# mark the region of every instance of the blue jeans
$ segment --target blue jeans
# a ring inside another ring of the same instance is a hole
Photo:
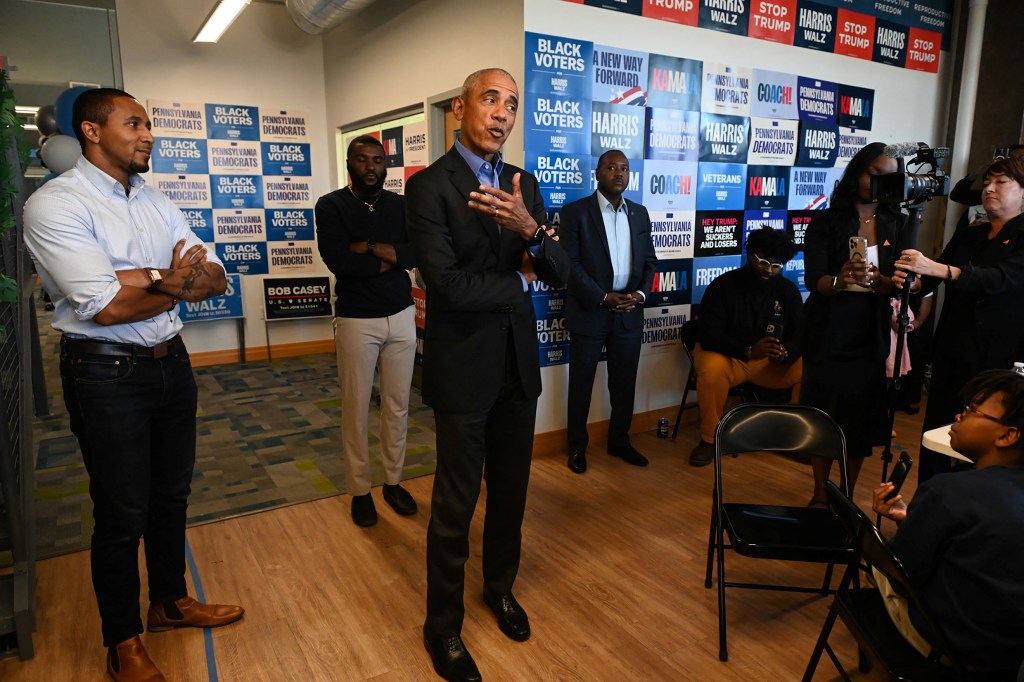
[[[140,580],[138,564],[139,537],[144,537],[150,601],[171,601],[186,596],[185,567],[185,520],[196,449],[197,388],[187,351],[183,348],[160,359],[137,356],[129,357],[62,351],[60,367],[66,407],[89,474],[95,522],[91,546],[92,579],[101,617],[104,646],[112,646],[143,632],[139,608]]]

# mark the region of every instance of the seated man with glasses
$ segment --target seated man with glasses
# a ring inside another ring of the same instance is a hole
[[[743,267],[723,273],[708,285],[700,304],[699,324],[699,341],[694,350],[700,420],[701,441],[690,454],[689,463],[694,466],[706,466],[714,459],[714,432],[722,416],[730,388],[745,383],[775,389],[792,389],[792,402],[797,403],[802,372],[802,363],[797,343],[802,315],[803,300],[797,286],[780,274],[786,264],[796,253],[796,247],[786,233],[765,227],[749,233],[746,242],[746,263]]]
[[[961,393],[967,403],[950,428],[950,446],[974,462],[974,469],[931,478],[917,489],[909,508],[899,495],[886,501],[894,486],[885,482],[874,491],[873,510],[901,524],[891,546],[960,660],[970,668],[998,671],[1017,671],[1024,660],[1024,525],[1024,452],[1021,435],[1024,430],[1024,379],[1011,370],[987,370],[968,382]],[[920,616],[879,580],[889,613],[898,630],[923,656],[928,654],[927,645],[913,624]]]

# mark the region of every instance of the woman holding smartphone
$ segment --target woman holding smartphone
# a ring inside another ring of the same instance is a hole
[[[897,205],[871,202],[871,176],[898,172],[897,160],[884,155],[882,142],[866,145],[852,158],[833,193],[829,208],[814,217],[805,235],[805,280],[810,293],[805,306],[804,365],[800,402],[820,408],[834,418],[846,436],[851,493],[858,477],[864,459],[872,454],[872,447],[885,444],[887,435],[886,385],[886,360],[889,354],[893,261],[909,245],[906,218]],[[828,506],[823,487],[833,460],[813,457],[814,488],[810,506]]]
[[[924,431],[950,423],[961,410],[960,390],[971,377],[986,369],[1010,369],[1015,361],[1024,361],[1024,200],[1024,160],[1012,157],[994,161],[985,173],[981,200],[989,221],[965,227],[954,234],[936,261],[911,248],[897,253],[895,281],[900,287],[909,271],[921,275],[926,292],[945,284],[945,300],[933,341],[933,369],[924,421]],[[919,460],[918,480],[923,482],[935,474],[952,471],[952,459],[922,447]]]

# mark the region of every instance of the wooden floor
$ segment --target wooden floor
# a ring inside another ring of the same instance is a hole
[[[505,639],[481,600],[480,543],[482,508],[473,523],[472,555],[467,566],[465,641],[487,680],[798,680],[802,674],[829,605],[827,597],[730,589],[728,601],[730,661],[718,660],[716,591],[704,588],[713,467],[689,468],[685,457],[697,440],[695,424],[685,424],[677,441],[657,439],[653,432],[636,435],[633,443],[652,460],[648,469],[633,468],[592,445],[586,475],[571,474],[562,456],[538,458],[534,463],[524,534],[524,555],[515,594],[530,616],[533,634],[526,644]],[[397,518],[374,491],[381,522],[369,530],[351,524],[347,495],[193,528],[187,534],[208,600],[243,604],[248,611],[243,622],[210,631],[219,680],[436,680],[421,642],[425,586],[425,536],[432,476],[406,485],[421,507],[415,518]],[[0,679],[9,682],[106,680],[87,551],[39,563],[37,655],[31,661],[0,660]],[[736,497],[804,504],[810,498],[810,468],[776,456],[731,458],[725,465],[737,478],[725,491]],[[203,630],[143,634],[148,651],[170,680],[209,680]],[[750,560],[726,554],[731,579],[770,577],[819,582],[820,568]],[[877,456],[866,462],[856,499],[867,508],[872,487],[880,479],[881,462]],[[856,648],[840,624],[832,638],[848,670],[855,674]],[[918,439],[920,420],[900,415],[896,442],[911,445]],[[815,680],[838,679],[827,658],[821,662]],[[916,482],[913,474],[906,487],[909,498]]]

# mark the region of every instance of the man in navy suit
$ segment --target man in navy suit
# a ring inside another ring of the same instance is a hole
[[[437,461],[427,538],[427,605],[423,636],[437,673],[446,680],[479,681],[479,671],[462,641],[464,568],[469,555],[469,531],[485,468],[487,489],[482,551],[483,601],[494,613],[501,631],[512,640],[523,641],[531,636],[527,614],[511,594],[518,570],[537,403],[541,388],[535,317],[529,286],[538,279],[556,288],[565,286],[569,272],[569,260],[551,230],[545,230],[546,213],[535,177],[503,161],[500,151],[515,122],[520,97],[516,83],[505,70],[491,68],[470,74],[451,107],[461,126],[461,137],[446,155],[412,177],[406,189],[407,227],[418,267],[426,284],[426,322],[422,396],[435,412]]]
[[[630,444],[629,433],[634,408],[635,386],[644,322],[643,304],[650,292],[657,263],[647,208],[621,197],[630,179],[628,160],[620,150],[608,150],[599,158],[596,174],[598,188],[595,194],[564,206],[560,228],[564,247],[569,254],[571,268],[566,306],[566,323],[571,336],[567,424],[569,447],[568,467],[575,473],[584,473],[587,467],[586,450],[589,441],[587,421],[596,369],[603,347],[607,350],[608,385],[611,407],[607,447],[609,453],[635,466],[647,466],[648,459]]]

